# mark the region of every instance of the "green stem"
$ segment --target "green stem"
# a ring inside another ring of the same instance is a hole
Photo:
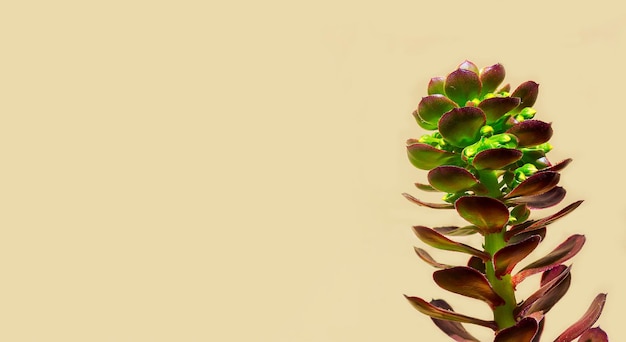
[[[486,276],[491,285],[494,290],[505,302],[504,304],[494,308],[494,318],[500,330],[515,325],[516,321],[514,315],[514,310],[516,306],[515,292],[512,284],[510,274],[504,275],[500,280],[496,276],[493,261],[491,260],[486,263]],[[493,171],[483,170],[479,172],[480,182],[488,188],[488,197],[499,198],[502,196],[498,179],[498,175]],[[504,238],[504,234],[506,227],[500,232],[485,235],[484,249],[493,257],[499,250],[506,246],[506,242]]]

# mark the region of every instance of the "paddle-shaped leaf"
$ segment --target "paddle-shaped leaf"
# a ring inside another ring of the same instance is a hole
[[[473,72],[478,75],[479,73],[478,67],[472,62],[468,60],[463,61],[458,67],[458,69],[468,70]]]
[[[499,331],[495,337],[494,342],[532,342],[535,336],[538,331],[539,326],[537,320],[532,317],[525,317],[519,321],[513,326]]]
[[[451,164],[455,163],[455,160],[460,160],[459,156],[447,151],[444,151],[423,143],[414,143],[406,147],[409,160],[415,167],[425,170],[429,170],[443,164]]]
[[[552,171],[548,171],[544,172],[537,172],[523,181],[508,193],[504,198],[510,198],[522,196],[533,196],[542,194],[554,188],[558,183],[560,179],[560,174]]]
[[[514,135],[518,138],[519,143],[518,147],[532,147],[549,141],[553,133],[553,129],[551,128],[551,124],[536,120],[525,120],[525,121],[518,123],[505,132]]]
[[[452,145],[458,147],[466,147],[476,142],[480,137],[480,130],[486,121],[484,113],[479,108],[473,107],[463,107],[461,108],[455,108],[444,114],[439,121],[438,125],[439,131],[443,138]]]
[[[427,184],[417,183],[417,181],[414,185],[419,189],[423,191],[430,192],[439,192],[439,190],[433,188],[431,185]]]
[[[505,77],[505,69],[500,63],[480,69],[479,78],[482,84],[482,88],[481,95],[484,95],[488,93],[494,92],[500,84],[501,84]]]
[[[442,320],[430,317],[435,325],[454,340],[458,342],[481,342],[474,337],[463,327],[461,323],[447,320]],[[453,312],[454,312],[453,308],[445,301],[440,299],[434,299],[429,303],[439,308]]]
[[[431,203],[422,201],[406,193],[401,194],[411,202],[420,206],[422,206],[435,209],[451,209],[454,207],[452,204],[444,203]]]
[[[437,124],[442,115],[447,112],[454,108],[458,107],[457,104],[448,98],[442,95],[428,95],[430,96],[423,97],[418,105],[417,114],[422,120],[434,126],[433,130],[437,128]]]
[[[460,216],[480,229],[483,234],[499,232],[507,223],[509,219],[509,212],[505,204],[493,198],[480,196],[465,196],[458,199],[455,203],[455,207]]]
[[[522,233],[540,229],[547,226],[551,224],[570,213],[580,206],[580,205],[584,201],[580,200],[569,205],[557,212],[544,218],[538,220],[532,221],[528,221],[521,224],[512,226],[505,234],[505,239],[508,240],[515,235]]]
[[[597,327],[596,328],[592,328],[585,331],[580,337],[578,341],[579,342],[609,342],[608,337],[606,333],[601,328]]]
[[[478,271],[470,267],[459,266],[433,272],[434,281],[442,288],[455,293],[472,298],[479,299],[485,301],[492,309],[497,306],[504,304],[504,300],[494,291],[486,277]]]
[[[534,311],[530,311],[531,306],[539,300],[545,296],[552,290],[557,287],[564,282],[566,278],[570,277],[570,273],[571,267],[562,268],[560,264],[558,269],[560,273],[555,272],[550,275],[551,279],[546,282],[541,284],[541,287],[524,301],[517,306],[514,312],[517,317],[521,317],[525,316],[529,313],[531,313]],[[566,285],[569,286],[569,281]]]
[[[516,275],[512,277],[512,283],[515,285],[519,284],[522,280],[529,276],[549,269],[568,260],[577,254],[582,248],[585,242],[585,236],[576,234],[571,236],[558,246],[554,250],[544,257],[528,265],[521,270]]]
[[[479,184],[478,179],[471,173],[464,168],[456,166],[452,166],[444,165],[445,166],[440,166],[433,169],[428,173],[428,181],[435,189],[449,193],[455,193],[469,189]]]
[[[566,190],[563,188],[558,186],[546,192],[539,195],[533,196],[526,196],[514,198],[506,201],[507,203],[516,204],[525,204],[531,209],[542,209],[550,207],[559,204],[564,198],[566,194]]]
[[[439,233],[444,235],[453,236],[463,236],[472,235],[480,231],[476,226],[471,225],[467,226],[461,227],[454,226],[436,227],[432,228]]]
[[[551,309],[567,292],[571,283],[571,273],[567,272],[567,275],[565,275],[556,282],[552,284],[544,286],[538,291],[540,295],[532,294],[519,308],[519,315],[524,316],[535,312],[548,313]]]
[[[504,167],[521,159],[523,153],[517,149],[503,148],[497,148],[493,149],[489,149],[479,152],[473,159],[472,163],[475,168],[479,170],[487,169],[488,170],[496,170],[504,168]]]
[[[439,319],[465,323],[475,324],[489,328],[493,330],[497,330],[497,324],[493,321],[488,321],[479,319],[456,313],[456,312],[443,309],[429,303],[418,297],[410,297],[405,295],[405,297],[413,306],[415,308],[422,313],[431,317]]]
[[[591,305],[581,319],[575,323],[563,332],[554,342],[569,342],[582,334],[592,326],[596,322],[600,315],[603,309],[606,299],[606,294],[599,294],[593,301]]]
[[[424,250],[420,248],[414,247],[414,249],[416,253],[423,261],[436,268],[439,268],[443,269],[453,267],[453,266],[448,265],[439,263],[432,258],[429,253],[428,253]]]
[[[506,274],[510,274],[514,267],[534,250],[538,245],[541,240],[541,237],[537,235],[533,235],[525,240],[515,244],[508,245],[495,253],[493,259],[496,277],[500,278]]]
[[[517,97],[521,99],[521,103],[513,112],[518,112],[522,109],[534,105],[538,95],[538,89],[539,85],[533,81],[528,81],[521,84],[515,89],[511,95],[511,97]]]
[[[446,95],[460,106],[464,106],[466,102],[478,97],[481,91],[482,86],[478,76],[475,72],[463,69],[457,69],[448,75],[446,78],[444,87]]]
[[[489,124],[495,122],[503,116],[508,112],[517,107],[520,103],[520,99],[513,97],[494,97],[483,100],[477,105],[484,113],[486,117],[486,122]]]
[[[414,226],[413,229],[418,238],[428,245],[439,249],[460,252],[476,256],[484,260],[490,260],[490,256],[488,253],[484,252],[462,243],[451,240],[431,229],[423,226]]]
[[[428,95],[441,94],[445,94],[444,87],[445,81],[445,77],[435,77],[431,78],[428,85],[427,90]]]
[[[543,169],[539,170],[538,172],[550,171],[559,172],[566,168],[572,161],[571,157],[567,159],[563,160],[553,165]]]

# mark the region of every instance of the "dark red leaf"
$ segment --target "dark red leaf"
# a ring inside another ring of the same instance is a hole
[[[535,336],[538,331],[539,326],[537,320],[532,317],[526,317],[518,321],[514,326],[507,328],[503,329],[497,333],[495,337],[494,342],[532,342]]]
[[[514,135],[518,138],[519,147],[532,147],[549,141],[552,136],[553,132],[551,124],[536,120],[525,120],[525,121],[518,123],[505,132]]]
[[[564,198],[566,194],[566,190],[563,188],[558,186],[542,194],[534,196],[526,196],[514,198],[507,201],[507,203],[516,204],[525,204],[531,209],[542,209],[550,207],[559,204]]]
[[[572,161],[571,157],[567,159],[563,160],[553,165],[543,169],[539,170],[538,172],[550,171],[559,172],[566,168]]]
[[[581,319],[575,323],[563,332],[554,342],[569,342],[582,334],[592,326],[597,320],[601,314],[604,305],[606,300],[606,294],[598,294],[594,300],[591,305]]]
[[[485,169],[492,170],[496,170],[501,169],[510,164],[520,160],[523,154],[522,152],[516,149],[502,148],[497,148],[491,149],[484,150],[478,153],[473,159],[472,163],[475,168],[479,170]]]
[[[505,70],[503,66],[499,63],[494,65],[486,67],[481,70],[480,69],[479,78],[482,84],[482,89],[481,94],[484,95],[488,93],[494,92],[500,84],[501,84],[505,77]]]
[[[581,336],[578,341],[579,342],[608,342],[608,335],[599,327],[595,327],[597,328],[592,328],[585,331]]]
[[[533,81],[528,81],[521,84],[515,89],[511,95],[511,97],[518,97],[522,100],[520,104],[514,112],[518,112],[522,109],[534,105],[538,95],[538,89],[539,85]]]
[[[531,307],[534,304],[543,297],[547,295],[550,291],[557,287],[562,283],[570,276],[570,271],[571,267],[566,267],[565,269],[559,268],[561,272],[552,276],[552,279],[545,283],[535,292],[524,301],[517,306],[515,310],[515,314],[517,317],[521,317],[525,316],[530,313],[532,314]],[[567,284],[569,287],[569,282]]]
[[[542,194],[556,187],[560,179],[560,174],[552,171],[547,171],[545,172],[537,172],[523,181],[508,193],[504,198],[512,198],[522,196],[534,196]]]
[[[430,265],[436,268],[440,268],[443,269],[453,267],[453,266],[448,265],[439,263],[432,258],[429,253],[428,254],[425,250],[415,247],[414,248],[414,249],[417,255],[424,261]]]
[[[446,95],[460,106],[464,106],[466,102],[478,97],[480,94],[482,86],[477,74],[472,71],[461,69],[457,69],[448,75],[446,78],[444,87]]]
[[[428,178],[429,182],[435,189],[449,193],[455,193],[469,189],[480,183],[474,175],[464,168],[456,166],[443,165],[445,166],[440,166],[433,169],[428,173]]]
[[[454,207],[452,204],[446,203],[434,203],[424,202],[406,193],[401,194],[410,201],[418,205],[435,209],[451,209]]]
[[[434,281],[442,288],[461,295],[485,301],[492,309],[497,306],[504,304],[504,300],[494,291],[486,277],[478,271],[470,267],[459,266],[433,272]]]
[[[496,277],[500,278],[506,274],[510,274],[514,267],[534,250],[538,245],[541,240],[541,237],[537,235],[533,235],[525,240],[515,244],[511,244],[504,247],[494,254],[493,259]]]
[[[463,236],[472,235],[480,231],[476,226],[471,225],[462,227],[452,226],[438,227],[432,228],[436,231],[441,234],[451,236]]]
[[[470,145],[477,141],[480,137],[480,129],[485,124],[486,120],[484,113],[479,108],[473,107],[462,107],[460,108],[455,108],[444,114],[439,121],[438,125],[439,131],[443,138],[452,145],[458,147],[465,147]]]
[[[458,199],[455,203],[455,207],[460,216],[472,224],[476,226],[481,230],[483,234],[498,232],[506,225],[509,219],[509,212],[506,205],[494,198],[479,196],[465,196]]]
[[[493,321],[487,321],[479,319],[456,313],[456,312],[443,309],[429,303],[418,297],[410,297],[405,295],[405,297],[413,306],[415,308],[422,313],[431,317],[443,320],[474,324],[489,328],[493,330],[497,330],[497,324]]]
[[[451,240],[431,229],[423,226],[414,226],[413,229],[418,238],[427,244],[438,249],[447,250],[465,253],[476,256],[484,260],[490,260],[490,256],[488,253],[484,252],[462,243]]]
[[[552,280],[554,279],[564,272],[565,272],[568,267],[562,264],[561,264],[543,272],[542,275],[540,283],[540,287],[542,287]]]
[[[541,219],[526,223],[523,223],[519,225],[512,226],[505,234],[505,239],[508,240],[513,236],[522,233],[529,232],[535,230],[540,229],[547,226],[551,224],[570,213],[580,206],[583,201],[579,200],[567,206],[556,213]]]
[[[495,122],[503,116],[508,112],[517,107],[520,103],[520,99],[513,97],[493,97],[484,100],[479,103],[478,106],[485,114],[487,123],[491,123]]]
[[[436,319],[437,318],[431,318],[435,325],[440,328],[443,332],[449,336],[454,340],[458,342],[481,342],[474,337],[463,327],[461,323],[452,321]],[[434,299],[429,303],[435,306],[442,309],[454,312],[452,308],[446,301],[439,299]]]

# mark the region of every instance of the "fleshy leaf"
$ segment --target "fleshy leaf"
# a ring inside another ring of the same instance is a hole
[[[465,147],[470,145],[479,140],[480,134],[480,130],[486,121],[484,113],[479,108],[473,107],[463,107],[461,108],[455,108],[444,114],[439,121],[438,127],[440,133],[446,141],[447,141],[452,145],[458,147]]]
[[[448,265],[439,263],[432,258],[429,253],[428,253],[424,250],[420,248],[414,247],[414,249],[416,253],[423,261],[436,268],[439,268],[443,269],[453,267],[453,266]]]
[[[515,135],[518,139],[519,143],[519,147],[530,147],[542,144],[549,141],[553,133],[553,129],[551,128],[551,124],[538,120],[525,120],[515,125],[505,132]]]
[[[433,169],[428,173],[428,178],[429,182],[435,189],[449,193],[454,193],[472,188],[480,183],[475,176],[465,169],[461,167],[444,165]]]
[[[444,77],[433,77],[429,82],[427,90],[428,95],[440,94],[444,95],[445,93],[444,89],[445,79]]]
[[[540,283],[540,287],[542,287],[552,280],[559,276],[561,274],[568,269],[568,267],[562,264],[561,264],[543,272],[541,278]]]
[[[537,247],[541,240],[541,237],[537,235],[533,235],[525,240],[515,244],[511,244],[504,247],[494,254],[493,260],[495,271],[495,275],[499,279],[506,274],[510,274],[514,267],[527,256]]]
[[[461,323],[452,321],[436,319],[431,317],[431,318],[435,325],[454,340],[458,342],[481,342],[474,337],[463,327]],[[454,312],[453,308],[445,301],[440,299],[433,299],[430,303],[432,305],[442,309]]]
[[[523,315],[530,313],[537,312],[548,313],[551,309],[567,292],[570,286],[571,282],[571,273],[568,273],[563,279],[553,286],[534,301],[526,308],[522,314]],[[527,300],[528,303],[531,300]]]
[[[526,316],[528,312],[533,313],[528,309],[539,300],[548,295],[550,291],[551,291],[565,281],[566,278],[570,277],[570,273],[571,267],[566,267],[564,268],[559,268],[560,273],[553,275],[551,280],[541,285],[542,286],[524,301],[517,306],[514,312],[517,317],[521,317]],[[567,286],[569,286],[569,282],[568,280]]]
[[[435,209],[451,209],[454,207],[452,204],[446,203],[431,203],[422,201],[406,193],[401,194],[411,202],[420,206],[422,206]]]
[[[606,300],[606,294],[600,294],[596,296],[591,305],[580,320],[575,323],[563,332],[554,342],[569,342],[582,334],[590,328],[597,320],[601,314],[604,304]]]
[[[415,183],[414,185],[419,189],[423,191],[430,192],[439,192],[439,191],[435,189],[430,185],[429,184]]]
[[[415,143],[407,146],[407,152],[409,160],[415,167],[424,170],[429,170],[441,165],[454,163],[455,160],[459,160],[461,158],[453,153],[441,150],[427,144],[421,143]]]
[[[410,297],[405,295],[405,298],[419,311],[424,314],[434,318],[451,321],[474,324],[489,328],[493,330],[497,330],[497,324],[493,321],[488,321],[479,319],[456,313],[456,312],[443,309],[429,303],[418,297]]]
[[[539,85],[533,81],[528,81],[521,84],[515,89],[511,95],[511,97],[520,97],[521,101],[520,105],[513,112],[518,112],[522,109],[534,105],[535,102],[538,96],[538,89]]]
[[[493,198],[480,196],[465,196],[458,199],[455,203],[455,207],[460,216],[480,229],[483,234],[499,232],[507,223],[509,219],[509,212],[505,204]]]
[[[514,198],[507,201],[507,203],[518,204],[525,204],[531,209],[542,209],[550,207],[559,204],[564,198],[566,194],[566,190],[562,187],[557,186],[549,191],[539,195],[533,196],[527,196]]]
[[[572,162],[572,159],[570,158],[563,160],[553,165],[543,169],[539,170],[538,172],[550,171],[559,172],[561,171]]]
[[[486,266],[483,260],[475,256],[472,256],[468,261],[467,266],[472,268],[480,272],[481,273],[486,274]]]
[[[547,230],[544,226],[544,228],[539,229],[528,232],[524,232],[513,236],[509,241],[508,239],[508,244],[513,244],[518,243],[525,240],[531,236],[536,235],[540,237],[542,242],[544,240],[547,232]]]
[[[481,91],[482,86],[477,74],[472,71],[461,69],[457,69],[448,75],[446,78],[444,87],[446,95],[460,106],[464,106],[466,102],[478,97]]]
[[[535,336],[532,341],[533,342],[541,342],[541,335],[542,335],[546,319],[544,316],[539,322],[539,324],[537,332],[535,335]]]
[[[495,337],[494,342],[532,342],[539,328],[538,323],[536,319],[532,317],[525,317],[519,321],[513,326],[503,329],[497,333]]]
[[[554,250],[544,257],[528,265],[521,270],[516,275],[512,277],[512,283],[515,285],[519,284],[522,280],[529,276],[549,269],[568,260],[577,254],[582,248],[585,242],[585,236],[576,234],[571,236],[558,246]]]
[[[500,84],[501,84],[505,77],[505,70],[503,66],[499,63],[491,66],[485,67],[481,69],[479,74],[479,78],[482,84],[482,88],[481,95],[484,95],[488,93],[494,92]]]
[[[599,327],[595,327],[597,328],[592,328],[585,331],[581,336],[578,341],[579,342],[608,342],[608,335]]]
[[[463,236],[472,235],[480,231],[476,226],[471,225],[467,226],[461,227],[454,226],[436,227],[432,228],[439,233],[444,235],[453,236]]]
[[[415,226],[412,228],[419,239],[432,247],[440,249],[465,253],[476,256],[484,260],[490,260],[490,255],[487,253],[474,248],[468,245],[451,240],[431,229],[423,226]]]
[[[468,70],[473,72],[476,74],[480,73],[479,72],[478,68],[473,62],[466,60],[465,61],[461,63],[458,67],[458,69]]]
[[[497,306],[504,304],[504,300],[494,291],[486,277],[478,271],[469,267],[460,266],[441,270],[433,272],[433,279],[443,289],[468,297],[482,300],[489,304],[492,309]]]
[[[569,205],[557,212],[544,218],[534,221],[528,222],[518,225],[511,227],[505,234],[505,239],[508,240],[513,236],[519,234],[523,232],[528,232],[545,227],[551,224],[570,213],[580,206],[580,205],[584,201],[580,200]]]
[[[514,222],[525,222],[529,217],[531,212],[529,208],[525,204],[521,204],[516,206],[511,210],[511,215],[513,219],[514,217]]]
[[[545,172],[537,172],[523,181],[508,193],[504,198],[511,198],[521,196],[533,196],[542,194],[556,187],[560,179],[560,174],[552,171],[547,171]]]
[[[501,169],[508,165],[521,159],[523,153],[517,149],[501,148],[494,148],[481,151],[475,156],[472,163],[475,168],[479,170],[487,169],[488,170],[496,170]]]
[[[520,103],[520,99],[515,97],[493,97],[484,100],[479,103],[478,106],[485,114],[487,124],[494,123],[508,112],[517,107]]]
[[[422,98],[418,106],[417,112],[421,119],[430,124],[435,126],[431,129],[436,129],[439,120],[443,114],[453,109],[458,107],[453,101],[442,95],[431,95]]]
[[[412,114],[416,121],[420,127],[426,130],[435,130],[437,129],[437,125],[436,123],[432,123],[425,120],[419,115],[418,110],[414,110]]]

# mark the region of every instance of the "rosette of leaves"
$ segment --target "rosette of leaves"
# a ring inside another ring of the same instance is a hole
[[[552,164],[545,155],[552,149],[549,141],[553,133],[552,124],[535,119],[536,110],[532,108],[538,96],[538,84],[532,81],[524,82],[511,92],[508,84],[501,86],[505,76],[505,68],[499,63],[479,70],[473,62],[465,61],[445,77],[433,77],[428,84],[428,95],[422,98],[413,114],[419,126],[432,133],[407,141],[408,158],[415,167],[428,171],[427,182],[415,184],[422,191],[443,193],[443,203],[427,203],[408,194],[402,194],[416,205],[437,209],[452,209],[467,222],[467,226],[412,227],[418,238],[426,244],[437,249],[463,253],[469,256],[465,265],[448,265],[437,262],[425,249],[415,247],[415,251],[422,260],[437,269],[433,274],[434,281],[443,289],[482,301],[493,311],[493,318],[477,318],[458,313],[444,300],[436,299],[429,302],[419,297],[405,296],[418,311],[431,317],[436,326],[455,341],[479,341],[463,327],[462,323],[475,324],[494,330],[494,342],[540,342],[547,312],[566,294],[571,282],[571,266],[564,264],[580,251],[585,241],[584,235],[574,234],[553,249],[548,255],[527,263],[523,260],[545,239],[548,226],[576,209],[583,201],[571,203],[552,215],[538,219],[530,219],[531,211],[556,206],[565,198],[566,190],[559,185],[560,173],[572,160],[568,159]],[[580,341],[608,341],[606,334],[598,327],[592,328],[599,317],[607,294],[598,294],[581,318],[554,340],[555,342]],[[516,297],[516,286],[528,277],[541,274],[539,289],[523,301]],[[459,235],[481,234],[484,240],[482,249],[453,240]]]

